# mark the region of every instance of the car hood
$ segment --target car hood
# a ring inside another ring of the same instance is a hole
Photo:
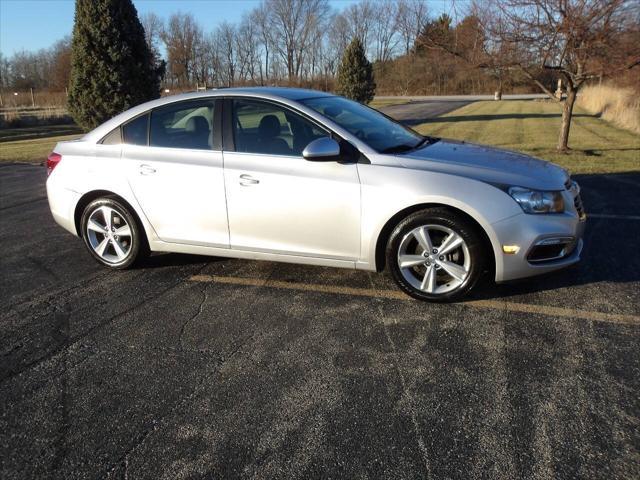
[[[569,177],[567,171],[555,164],[523,154],[502,149],[458,141],[442,139],[416,150],[401,154],[395,155],[395,159],[400,161],[404,167],[413,169],[434,171],[459,175],[483,181],[488,183],[512,186],[519,186],[542,190],[563,190]]]

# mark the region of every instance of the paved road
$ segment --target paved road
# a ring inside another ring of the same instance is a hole
[[[402,102],[409,100],[410,101],[471,101],[494,100],[494,95],[451,95],[449,96],[375,96],[376,100],[392,100],[397,99]],[[506,94],[502,96],[503,100],[523,100],[542,99],[547,98],[547,94],[537,94]]]
[[[635,206],[640,195],[640,174],[581,177],[587,208],[596,215],[589,220],[583,263],[568,271],[520,284],[497,287],[488,282],[472,302],[453,305],[428,305],[398,295],[388,276],[336,269],[178,255],[158,255],[136,270],[114,273],[100,268],[83,250],[82,242],[57,227],[51,219],[44,194],[45,173],[43,167],[4,164],[0,172],[0,478],[147,478],[152,479],[221,478],[638,478],[640,474],[640,257],[636,248],[640,227]]]
[[[407,103],[398,105],[390,105],[379,109],[384,113],[408,125],[412,126],[421,124],[431,118],[436,117],[457,109],[471,103],[471,100],[418,100]]]

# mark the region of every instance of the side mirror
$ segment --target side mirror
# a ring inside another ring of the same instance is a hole
[[[302,154],[305,159],[311,161],[334,161],[339,159],[340,153],[340,146],[334,139],[327,137],[322,137],[311,142],[307,145]]]

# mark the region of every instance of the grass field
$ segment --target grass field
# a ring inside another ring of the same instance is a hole
[[[576,111],[571,130],[570,145],[574,151],[565,155],[557,153],[555,149],[560,125],[560,107],[554,103],[543,101],[486,101],[477,102],[417,126],[416,130],[429,135],[459,139],[498,146],[531,154],[557,163],[569,169],[571,173],[598,173],[640,171],[640,135],[619,128],[581,110]],[[71,125],[0,129],[0,161],[43,162],[57,142],[80,137],[80,129]]]
[[[0,130],[0,162],[5,161],[40,163],[44,161],[55,145],[59,141],[69,140],[77,138],[81,136],[80,129],[73,125],[54,125],[52,126],[44,126],[4,129]]]
[[[554,162],[568,169],[572,174],[585,173],[606,173],[632,171],[640,171],[640,135],[618,128],[607,122],[580,110],[575,111],[571,129],[569,145],[573,150],[568,154],[559,154],[556,150],[561,118],[560,106],[550,101],[485,101],[476,102],[415,127],[420,133],[447,138],[451,138],[492,145],[523,152]]]

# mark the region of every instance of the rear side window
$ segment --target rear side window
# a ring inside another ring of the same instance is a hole
[[[212,149],[213,101],[198,101],[182,102],[153,110],[151,114],[150,129],[150,146],[163,147],[208,150]]]
[[[118,127],[113,130],[102,139],[101,143],[105,145],[118,145],[122,143],[122,138],[121,129],[119,125]]]
[[[145,114],[132,120],[123,126],[122,130],[123,140],[125,144],[140,145],[147,145],[148,120],[149,114]]]

